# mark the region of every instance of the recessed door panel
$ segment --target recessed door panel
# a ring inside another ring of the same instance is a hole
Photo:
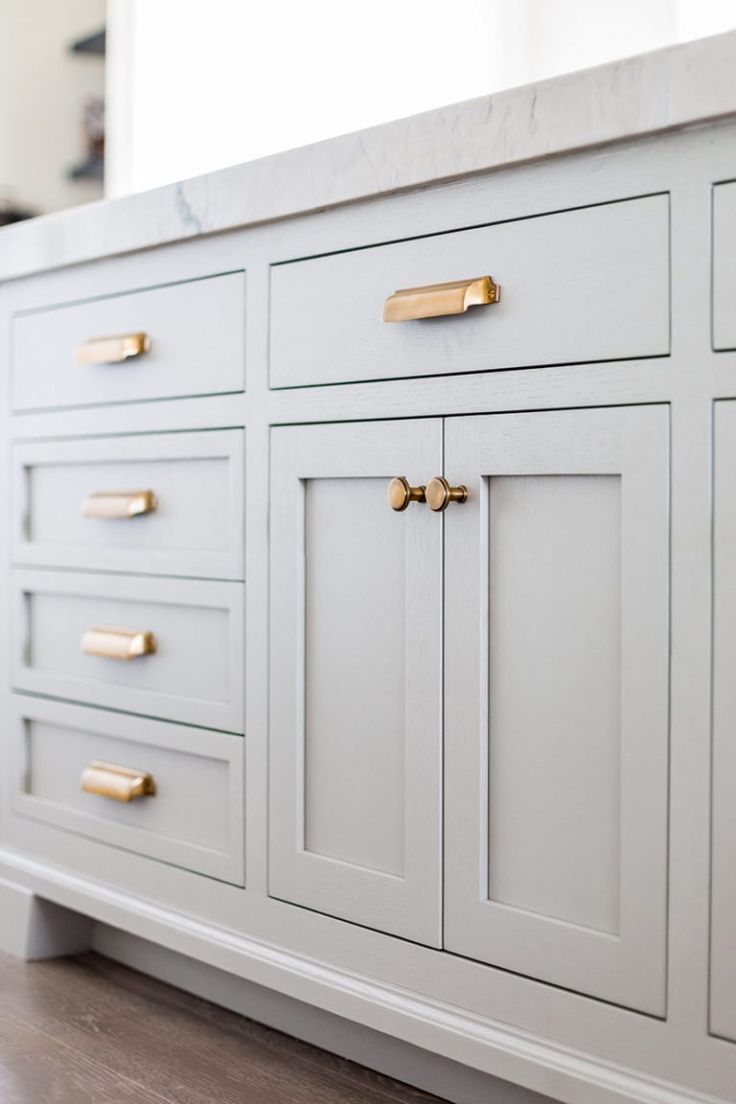
[[[591,995],[657,1014],[665,1011],[666,821],[668,741],[668,420],[666,408],[564,411],[448,419],[446,426],[446,473],[450,481],[468,484],[469,500],[446,514],[446,946],[450,950]]]
[[[441,469],[441,422],[427,421],[277,428],[272,434],[272,489],[270,894],[371,927],[437,945],[440,938],[441,596],[441,520],[418,502],[397,513],[387,504],[386,489],[391,476],[406,475],[414,484]]]
[[[715,404],[714,463],[714,533],[713,566],[714,573],[713,698],[712,857],[710,1024],[711,1033],[736,1041],[736,682],[736,577],[734,571],[736,556],[736,401],[722,401]]]

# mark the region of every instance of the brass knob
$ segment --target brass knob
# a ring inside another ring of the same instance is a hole
[[[452,487],[443,476],[431,478],[426,488],[426,501],[432,511],[443,512],[451,502],[463,503],[467,500],[468,494],[467,488],[463,485]]]
[[[425,496],[425,486],[412,487],[404,476],[392,478],[389,484],[387,495],[389,505],[395,511],[400,512],[405,510],[413,501],[422,503],[426,501]]]

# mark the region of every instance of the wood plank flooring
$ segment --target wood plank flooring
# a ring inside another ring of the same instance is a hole
[[[0,954],[0,1104],[441,1104],[439,1099],[212,1005],[93,954],[29,964]]]

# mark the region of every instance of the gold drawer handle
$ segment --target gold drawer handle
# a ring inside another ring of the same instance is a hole
[[[476,278],[426,286],[398,290],[388,297],[384,303],[383,322],[397,322],[443,316],[462,314],[471,306],[495,304],[500,301],[501,288],[489,275]]]
[[[81,646],[82,652],[88,655],[126,661],[154,653],[156,649],[156,641],[153,632],[103,626],[96,626],[86,631],[82,637]]]
[[[143,332],[95,338],[89,340],[77,347],[76,354],[77,362],[81,364],[96,365],[121,363],[129,359],[143,355],[150,350],[151,344],[149,336]]]
[[[156,781],[150,773],[93,760],[82,772],[80,783],[84,792],[127,803],[138,797],[152,796],[156,794]]]
[[[417,486],[411,486],[405,476],[400,476],[392,479],[388,485],[387,494],[388,503],[393,511],[400,512],[406,510],[411,502],[425,503],[425,493],[426,489],[423,485]]]
[[[468,497],[468,489],[463,485],[451,486],[444,477],[434,477],[428,482],[426,490],[426,501],[432,511],[437,512],[443,512],[451,502],[464,503]]]
[[[87,497],[82,505],[83,516],[90,518],[129,518],[143,515],[153,512],[156,508],[156,499],[153,491],[149,490],[136,491],[98,492]]]

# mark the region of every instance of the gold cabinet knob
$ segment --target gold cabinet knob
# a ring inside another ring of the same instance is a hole
[[[82,513],[84,517],[93,518],[116,519],[125,519],[143,515],[153,512],[156,508],[156,500],[153,490],[141,490],[139,491],[121,491],[99,492],[89,495],[82,505]]]
[[[412,487],[404,475],[392,479],[389,484],[387,493],[388,503],[393,510],[399,512],[404,511],[411,502],[426,502],[424,485]]]
[[[426,488],[426,501],[432,511],[443,512],[451,502],[462,503],[466,501],[468,496],[468,489],[463,485],[452,487],[443,476],[431,478]]]

